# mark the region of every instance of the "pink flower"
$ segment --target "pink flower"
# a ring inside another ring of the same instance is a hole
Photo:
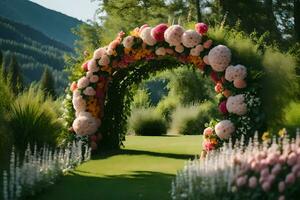
[[[281,170],[282,166],[281,168],[281,164],[277,163],[273,168],[271,172],[272,174],[277,175],[278,175],[278,174]]]
[[[283,191],[284,193],[285,187],[285,182],[284,181],[280,181],[278,185],[278,191],[282,193]]]
[[[93,96],[97,93],[96,92],[92,87],[87,87],[83,92],[85,95],[89,96]]]
[[[207,55],[203,57],[203,60],[205,64],[209,65],[209,60]]]
[[[203,146],[206,151],[210,151],[215,149],[214,143],[213,145],[209,140],[204,140],[203,142]]]
[[[297,155],[293,152],[289,154],[288,157],[287,161],[288,165],[292,166],[293,165],[297,162]]]
[[[92,75],[90,78],[90,82],[93,83],[94,83],[98,82],[99,78],[97,75]]]
[[[204,129],[203,134],[203,135],[207,137],[208,136],[212,135],[214,131],[211,127],[208,127]]]
[[[221,72],[222,72],[229,66],[231,59],[231,52],[229,48],[223,45],[218,45],[210,50],[208,56],[208,58],[210,65],[214,71]]]
[[[187,47],[188,48],[192,48],[199,44],[201,41],[201,37],[196,31],[192,30],[188,30],[186,31],[182,34],[181,39],[183,46]]]
[[[227,114],[228,112],[226,106],[226,100],[222,102],[219,104],[219,111],[224,114]]]
[[[166,53],[171,55],[174,54],[174,50],[170,48],[166,48]]]
[[[151,36],[157,41],[164,41],[164,32],[168,29],[168,25],[166,24],[160,24],[158,25],[151,30]]]
[[[249,185],[248,183],[250,189],[251,187],[252,189],[256,187],[257,185],[257,178],[254,176],[253,176],[249,178]]]
[[[267,168],[263,168],[265,169],[262,169],[260,173],[261,177],[265,177],[266,178],[269,174],[269,169]]]
[[[164,47],[159,47],[161,48],[156,49],[155,54],[159,56],[163,56],[166,55],[166,51]]]
[[[184,51],[184,47],[182,45],[178,45],[175,47],[175,51],[179,53],[182,53]]]
[[[215,131],[217,135],[220,139],[229,139],[231,135],[235,130],[234,124],[229,120],[222,120],[224,121],[220,121],[217,125],[216,123],[215,130]]]
[[[151,36],[151,29],[152,31],[151,27],[147,27],[143,29],[140,33],[140,37],[143,41],[145,43],[150,46],[151,46],[155,45],[157,41]]]
[[[86,62],[81,66],[84,71],[88,71],[88,62]]]
[[[245,176],[240,176],[242,177],[238,177],[236,181],[237,186],[240,187],[244,186],[247,182],[247,177]]]
[[[168,28],[164,33],[164,37],[166,42],[169,43],[170,46],[177,46],[181,45],[181,36],[183,35],[184,31],[183,27],[179,25],[173,25],[169,27]],[[181,53],[180,51],[179,53]]]
[[[199,23],[195,24],[195,29],[198,33],[202,35],[206,33],[208,30],[208,25],[204,23],[200,22],[202,23]]]
[[[121,42],[117,40],[113,40],[108,46],[108,50],[109,49],[115,50],[116,48],[120,43]]]
[[[280,200],[285,200],[285,196],[283,195],[282,195],[277,199]]]
[[[88,86],[89,84],[89,79],[87,77],[83,77],[79,79],[78,82],[77,87],[80,89],[82,89]]]
[[[297,164],[292,167],[292,171],[295,175],[296,174],[300,171],[300,164]]]
[[[241,89],[247,87],[247,84],[245,80],[240,79],[236,79],[235,81],[234,79],[234,87],[239,88],[237,89]]]
[[[289,185],[294,183],[296,179],[295,175],[293,173],[289,173],[286,177],[285,180],[286,184],[288,184]]]
[[[214,90],[215,88],[215,92],[220,93],[224,90],[223,89],[222,83],[218,82],[215,87]]]
[[[133,46],[134,42],[134,37],[132,36],[128,36],[124,38],[123,43],[123,44],[125,48],[131,48]]]
[[[73,82],[70,87],[70,89],[72,92],[76,90],[77,88],[77,83],[75,82]]]
[[[203,46],[205,49],[209,49],[210,48],[212,44],[212,40],[206,40],[208,41],[204,42]]]
[[[98,48],[98,49],[94,51],[93,58],[94,59],[99,59],[105,54],[106,50],[106,49],[102,47],[103,48]]]
[[[99,71],[99,67],[98,67],[95,59],[90,59],[92,60],[88,61],[88,71],[92,72],[96,72]]]
[[[264,182],[263,181],[262,188],[265,192],[268,192],[271,188],[271,183],[268,181]]]
[[[99,61],[98,60],[99,65],[103,66],[107,66],[110,62],[110,60],[108,56],[107,55],[103,55]]]
[[[240,95],[230,96],[227,100],[226,106],[229,113],[233,113],[239,115],[239,116],[244,115],[247,113],[247,106],[245,102],[244,101],[245,99],[243,94],[238,94]]]
[[[141,33],[144,28],[149,27],[149,25],[147,24],[142,25],[139,29],[139,35]]]

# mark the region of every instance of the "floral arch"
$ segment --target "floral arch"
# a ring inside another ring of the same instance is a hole
[[[71,130],[79,136],[88,136],[92,149],[107,148],[119,148],[125,138],[126,128],[126,120],[129,113],[129,105],[131,98],[129,89],[133,83],[138,83],[153,73],[170,68],[174,68],[183,65],[191,65],[197,69],[206,76],[211,78],[215,85],[215,90],[217,94],[219,111],[223,116],[219,119],[212,119],[209,125],[204,131],[203,149],[207,151],[214,150],[221,146],[223,142],[243,136],[249,138],[262,126],[263,118],[259,115],[261,107],[261,101],[258,95],[259,86],[257,83],[258,77],[254,67],[243,65],[227,46],[221,44],[217,44],[209,37],[207,24],[197,23],[194,30],[185,30],[181,25],[174,25],[160,24],[152,28],[147,25],[135,29],[127,36],[122,31],[118,34],[117,38],[107,46],[95,50],[94,55],[81,66],[83,75],[78,81],[71,83],[72,98],[74,117]]]

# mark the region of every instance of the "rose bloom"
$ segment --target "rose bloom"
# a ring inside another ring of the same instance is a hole
[[[221,83],[219,83],[221,82],[217,83],[215,87],[215,91],[218,93],[221,93],[223,91],[223,87]]]
[[[214,130],[210,127],[208,127],[204,129],[203,134],[206,138],[207,137],[211,135],[212,135]]]
[[[90,82],[93,83],[94,83],[98,82],[99,78],[97,75],[92,75],[90,78]]]
[[[87,87],[83,92],[85,95],[89,96],[93,96],[97,93],[96,92],[92,87]]]

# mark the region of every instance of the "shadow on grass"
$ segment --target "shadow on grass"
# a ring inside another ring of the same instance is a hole
[[[195,155],[187,154],[179,154],[169,153],[157,152],[142,150],[124,149],[119,149],[121,150],[110,151],[112,152],[107,152],[104,154],[98,155],[94,155],[92,158],[93,160],[109,158],[109,157],[117,155],[145,155],[158,157],[162,157],[178,159],[185,159],[183,160],[194,159],[195,157]]]
[[[86,176],[78,174],[78,171],[74,171],[61,179],[58,183],[46,189],[46,192],[35,197],[33,200],[54,200],[81,200],[85,199],[110,200],[118,200],[122,199],[127,200],[144,199],[148,200],[159,199],[159,200],[170,199],[170,195],[171,183],[174,176],[169,174],[147,171],[135,171],[129,174],[126,174],[100,177]]]

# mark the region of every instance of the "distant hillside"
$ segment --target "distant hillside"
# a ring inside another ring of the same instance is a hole
[[[0,15],[11,20],[22,23],[23,24],[28,25],[33,28],[40,31],[49,37],[59,41],[69,46],[69,47],[73,47],[74,41],[76,37],[71,31],[71,29],[77,26],[83,22],[76,19],[55,11],[48,9],[30,1],[26,0],[0,0]]]
[[[0,17],[0,50],[3,51],[6,56],[5,63],[8,64],[9,60],[9,54],[14,53],[17,57],[18,61],[20,64],[27,83],[40,80],[40,78],[45,68],[46,67],[50,68],[54,74],[57,86],[60,86],[61,91],[66,84],[66,77],[63,72],[64,62],[63,55],[66,53],[72,53],[72,49],[64,44],[49,38],[42,33],[28,26]]]

